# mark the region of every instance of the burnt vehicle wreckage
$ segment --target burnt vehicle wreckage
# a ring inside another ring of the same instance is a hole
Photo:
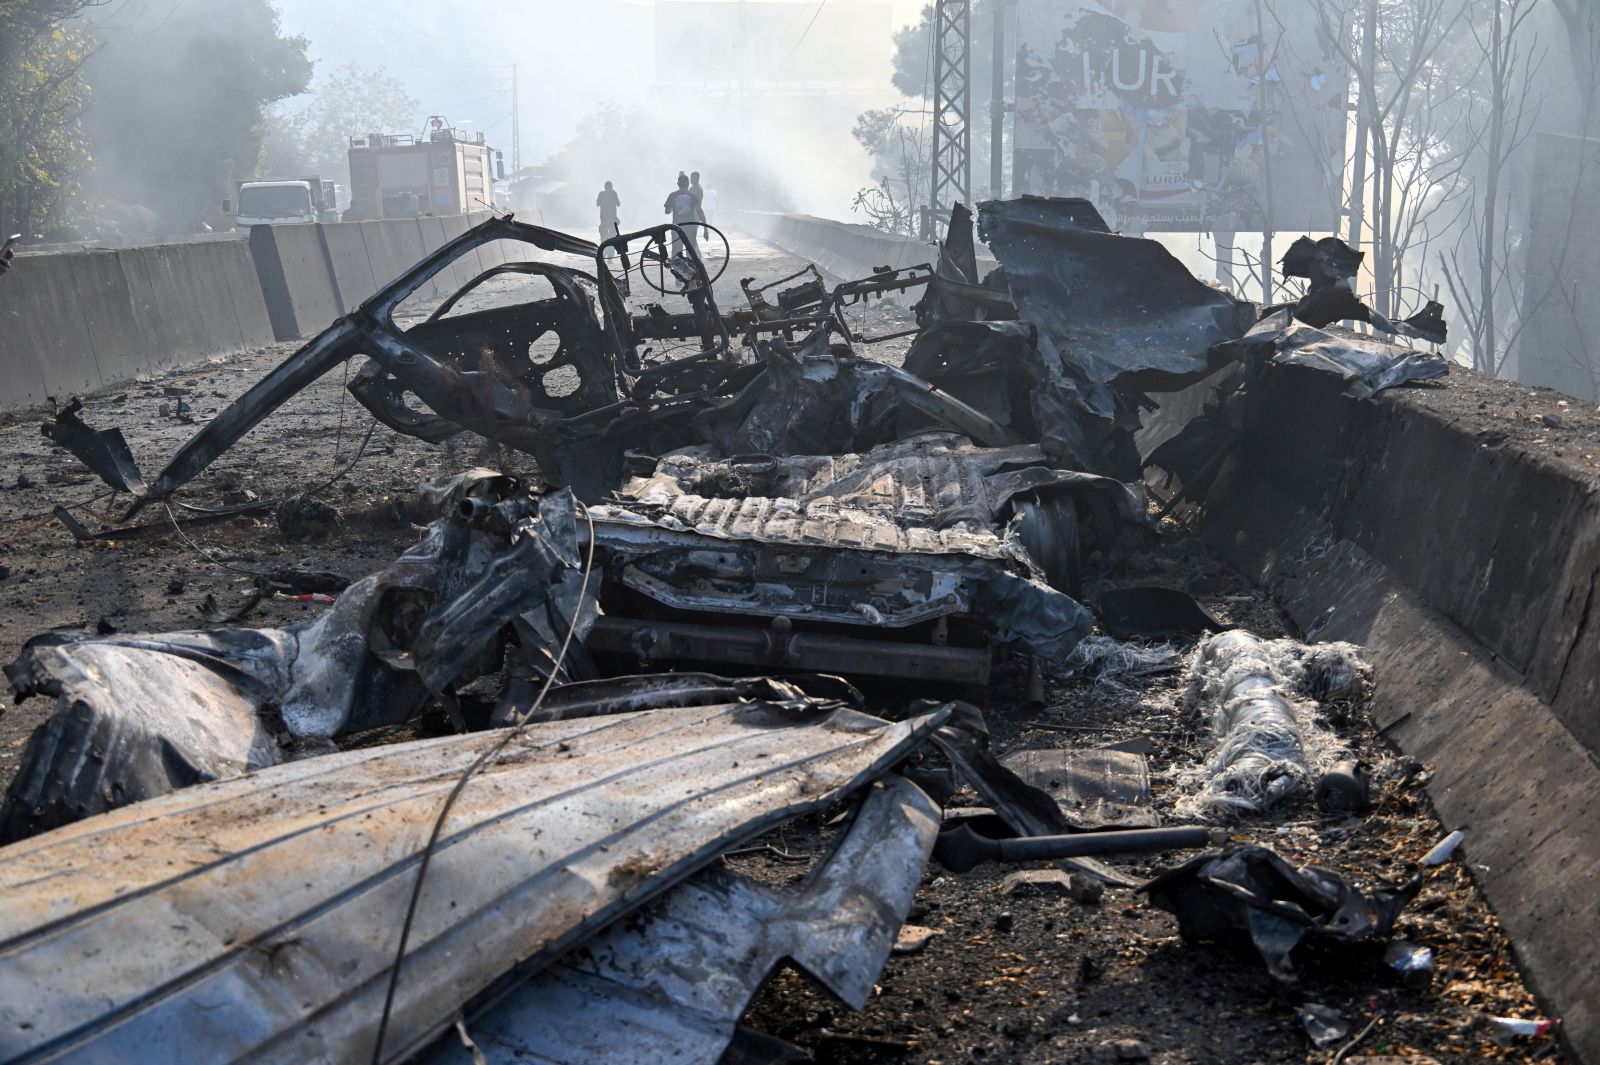
[[[413,548],[340,593],[320,617],[284,627],[102,636],[48,634],[31,641],[6,673],[18,697],[49,696],[56,709],[30,739],[0,815],[0,1059],[77,1060],[717,1061],[742,1046],[751,1060],[771,1059],[777,1042],[739,1026],[746,1007],[779,963],[790,960],[842,1002],[866,1003],[931,857],[957,872],[984,861],[1054,861],[1089,881],[1122,888],[1137,884],[1094,856],[1203,848],[1224,842],[1208,824],[1157,828],[1153,813],[1087,820],[1071,812],[1054,786],[1074,770],[1003,763],[990,750],[981,713],[959,701],[922,702],[890,715],[834,673],[988,685],[997,654],[1019,656],[1036,682],[1042,663],[1104,652],[1082,600],[1085,559],[1134,551],[1156,533],[1136,432],[1151,396],[1212,378],[1212,398],[1149,461],[1190,488],[1212,472],[1250,416],[1252,384],[1269,361],[1336,373],[1358,395],[1440,375],[1443,358],[1357,336],[1335,319],[1437,342],[1444,328],[1437,307],[1397,324],[1365,310],[1350,284],[1360,255],[1335,242],[1297,242],[1285,274],[1311,283],[1299,303],[1263,310],[1197,280],[1157,242],[1111,233],[1087,201],[1027,199],[982,205],[978,226],[999,267],[980,278],[971,216],[958,208],[937,262],[829,285],[817,269],[743,286],[749,308],[718,308],[711,267],[677,226],[618,236],[599,245],[514,219],[492,219],[444,245],[300,349],[229,405],[146,481],[120,431],[92,429],[75,401],[43,427],[113,488],[132,495],[125,520],[154,505],[181,527],[174,495],[293,395],[360,355],[348,391],[387,427],[435,444],[468,432],[531,457],[539,483],[486,468],[429,484],[405,517],[425,529]],[[1395,894],[1363,890],[1270,854],[1208,850],[1142,888],[1184,923],[1184,936],[1217,940],[1247,927],[1281,992],[1327,1029],[1330,1013],[1287,976],[1289,950],[1319,935],[1340,908],[1381,900],[1380,937],[1416,886]],[[843,810],[844,829],[801,883],[786,890],[734,875],[717,858],[798,817]],[[1115,636],[1195,634],[1224,627],[1181,592],[1136,588],[1105,606]],[[529,255],[475,276],[423,320],[402,328],[396,310],[442,271],[491,241],[520,242]],[[340,739],[442,710],[458,735],[342,751]],[[919,292],[916,330],[862,336],[851,310],[874,298]],[[1301,673],[1268,661],[1238,700],[1272,694],[1280,718],[1327,695],[1327,683],[1297,695]],[[1129,814],[1144,774],[1139,756],[1100,751],[1125,791],[1096,797],[1082,770],[1066,790]],[[1329,791],[1306,760],[1254,751],[1266,779],[1305,778],[1305,794]],[[471,310],[499,279],[540,278],[547,298]],[[876,342],[915,335],[903,369],[861,353]],[[959,781],[988,807],[980,819],[943,809]],[[682,306],[633,308],[630,288],[641,283]],[[1219,720],[1248,717],[1254,704],[1218,702]]]

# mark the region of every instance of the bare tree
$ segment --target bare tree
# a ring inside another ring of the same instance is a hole
[[[1467,154],[1458,135],[1465,117],[1456,98],[1455,77],[1438,63],[1441,50],[1462,25],[1468,12],[1462,0],[1314,0],[1320,31],[1351,71],[1359,127],[1346,206],[1351,220],[1351,243],[1370,249],[1368,264],[1373,280],[1372,305],[1384,315],[1395,315],[1406,290],[1415,284],[1407,265],[1426,258],[1427,247],[1449,225],[1465,192],[1462,176]]]
[[[1473,153],[1473,210],[1456,246],[1440,263],[1470,344],[1473,367],[1485,373],[1498,374],[1521,327],[1517,312],[1522,293],[1522,263],[1512,264],[1512,252],[1517,243],[1512,230],[1506,183],[1511,162],[1531,134],[1542,95],[1535,82],[1543,52],[1527,24],[1538,0],[1484,0],[1472,4],[1471,37],[1482,59],[1476,84],[1484,99],[1484,113],[1470,108],[1467,121]]]
[[[859,116],[852,132],[855,139],[874,156],[875,184],[859,190],[851,211],[863,215],[873,227],[907,236],[918,235],[918,216],[928,197],[931,162],[926,123],[910,124],[907,117],[926,115],[924,111],[895,106],[865,113]]]

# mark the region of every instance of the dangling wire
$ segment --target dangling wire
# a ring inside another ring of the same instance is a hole
[[[390,969],[383,1009],[371,1059],[373,1065],[379,1065],[397,991],[400,974],[426,875],[449,813],[473,776],[502,752],[523,730],[542,704],[562,669],[581,616],[593,568],[596,535],[592,515],[587,507],[579,502],[589,527],[589,543],[579,590],[578,605],[571,619],[554,664],[531,706],[517,718],[500,739],[486,749],[468,766],[447,796],[435,819],[420,861],[417,875],[413,885],[394,960]]]

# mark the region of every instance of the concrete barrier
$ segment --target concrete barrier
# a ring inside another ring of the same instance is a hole
[[[425,254],[431,254],[444,244],[447,239],[442,217],[424,217],[417,220]],[[426,289],[429,296],[436,299],[442,298],[459,285],[451,283],[462,273],[459,262],[436,274]]]
[[[1443,389],[1396,389],[1368,402],[1342,396],[1342,383],[1313,371],[1285,366],[1269,371],[1261,396],[1262,413],[1205,498],[1199,527],[1227,559],[1264,583],[1302,627],[1325,619],[1319,638],[1363,643],[1377,673],[1377,721],[1404,750],[1434,768],[1429,793],[1446,827],[1467,829],[1462,855],[1510,935],[1530,981],[1582,1060],[1600,1061],[1600,974],[1584,945],[1600,939],[1600,917],[1592,891],[1600,870],[1600,767],[1600,479],[1573,462],[1511,444],[1485,444],[1461,410],[1472,410],[1474,393],[1498,397],[1491,382],[1470,373],[1451,374]]]
[[[0,368],[8,383],[0,393],[0,409],[17,409],[124,382],[144,374],[213,355],[271,343],[273,334],[251,259],[240,241],[212,241],[101,251],[25,254],[0,286]]]
[[[836,277],[848,279],[864,276],[883,266],[898,268],[937,262],[938,245],[893,235],[867,226],[808,216],[746,211],[723,211],[724,224],[730,223],[748,234],[801,258],[810,260]]]
[[[478,274],[480,260],[475,256],[469,255],[458,260],[438,277],[439,295],[442,299],[462,287]],[[429,220],[439,230],[439,247],[465,233],[472,224],[466,215],[437,217]]]
[[[347,223],[330,223],[317,226],[330,264],[338,294],[341,313],[348,313],[377,290],[379,283],[374,273],[362,230],[359,225]]]
[[[82,275],[72,260],[91,255],[115,262],[114,254],[90,252],[21,257],[0,284],[0,314],[4,314],[4,327],[0,331],[0,366],[4,367],[8,386],[4,391],[8,408],[96,388],[102,383],[88,326],[91,314],[85,312],[85,304],[105,305],[128,298],[125,285],[112,292],[81,292],[78,287]],[[15,375],[18,387],[9,386]]]
[[[95,345],[103,373],[110,379],[182,365],[215,354],[264,345],[274,340],[261,291],[247,249],[238,240],[123,249],[117,253],[130,287],[133,314],[143,346],[120,365],[113,365],[105,347]]]
[[[421,229],[416,219],[390,219],[377,221],[365,221],[358,223],[365,241],[376,289],[387,285],[406,271],[425,255]],[[373,293],[367,292],[361,296],[362,301]]]
[[[134,292],[145,293],[155,284],[168,282],[176,264],[170,260],[159,263],[158,249],[152,248],[143,257],[117,252],[89,252],[65,257],[72,276],[72,292],[77,296],[76,311],[87,337],[87,349],[75,360],[68,355],[68,367],[45,366],[46,379],[59,372],[56,396],[133,378],[145,371],[159,346],[171,343],[177,330],[153,328],[148,313],[136,315],[136,301],[143,312],[145,300],[135,300]],[[171,318],[162,324],[177,325]]]
[[[342,314],[343,296],[338,289],[319,225],[253,226],[249,237],[250,250],[275,334],[280,341],[314,336]]]

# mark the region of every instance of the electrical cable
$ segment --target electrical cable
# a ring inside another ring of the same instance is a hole
[[[98,502],[117,493],[117,489],[109,489],[82,501],[65,504],[51,510],[0,519],[0,525],[14,524],[32,520],[53,518],[56,509],[74,510]]]
[[[473,776],[506,748],[523,731],[531,717],[538,711],[563,667],[581,616],[593,569],[596,535],[592,515],[587,506],[578,501],[589,527],[589,543],[579,590],[578,603],[554,663],[533,703],[505,732],[499,740],[485,749],[465,770],[446,798],[434,821],[428,840],[422,852],[389,978],[381,1017],[371,1059],[373,1065],[379,1065],[398,987],[400,974],[419,902],[422,888],[446,820],[458,799]]]
[[[163,502],[162,507],[180,540],[201,558],[228,571],[258,579],[269,579],[271,574],[246,568],[229,563],[200,545],[184,532],[170,504]],[[348,474],[362,458],[378,424],[375,420],[371,425],[352,459],[342,468],[325,481],[296,495],[307,496],[326,489]],[[226,510],[211,510],[178,504],[188,510],[200,513],[222,513]],[[288,496],[263,506],[279,506],[296,496]]]
[[[816,23],[821,12],[826,5],[827,0],[820,0],[817,8],[806,28],[780,64],[780,67],[788,62],[802,45]]]

